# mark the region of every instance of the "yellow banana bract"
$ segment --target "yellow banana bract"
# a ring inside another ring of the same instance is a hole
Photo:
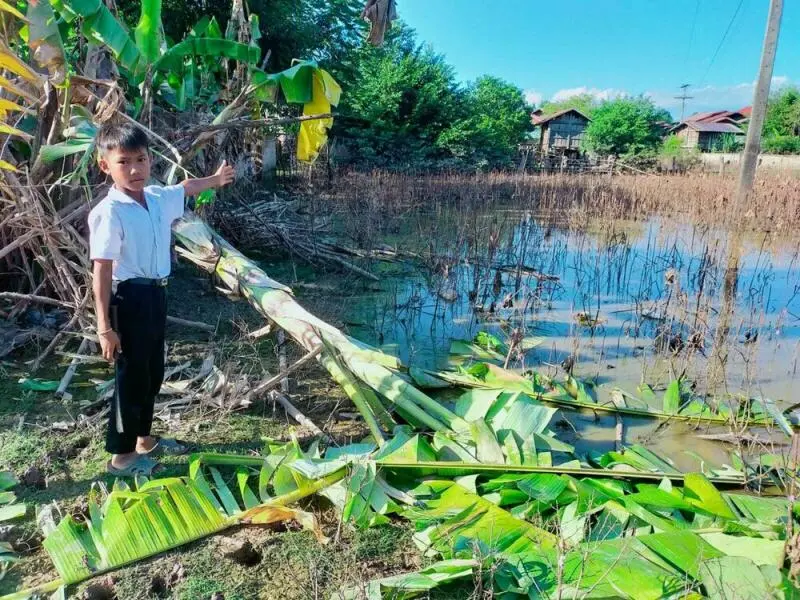
[[[331,112],[331,105],[337,105],[341,95],[341,88],[326,71],[319,69],[313,73],[312,86],[312,100],[304,105],[303,115],[312,115],[325,114]],[[302,161],[313,162],[326,142],[328,130],[333,126],[333,117],[312,120],[301,122],[297,146],[297,158]]]

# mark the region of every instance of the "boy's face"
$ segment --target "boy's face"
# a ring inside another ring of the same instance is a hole
[[[104,173],[108,174],[120,189],[138,192],[144,188],[150,176],[150,157],[147,149],[127,150],[119,148],[110,150],[100,157],[99,166]]]

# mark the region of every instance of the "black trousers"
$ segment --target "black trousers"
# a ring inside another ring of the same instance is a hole
[[[106,450],[116,455],[135,451],[137,437],[150,435],[155,399],[160,389],[164,374],[164,340],[167,302],[165,288],[120,281],[111,301],[111,317],[112,323],[120,338],[122,351],[116,360],[115,394],[113,398],[106,441]]]

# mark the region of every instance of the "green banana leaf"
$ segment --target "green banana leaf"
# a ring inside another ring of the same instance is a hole
[[[162,4],[161,0],[142,0],[140,18],[137,26],[134,32],[134,36],[137,48],[147,64],[152,64],[156,62],[162,53],[162,48],[165,44],[161,14],[162,14]]]
[[[192,56],[201,56],[217,58],[230,58],[246,64],[257,64],[260,58],[260,48],[247,45],[225,39],[193,37],[188,37],[181,42],[171,47],[158,58],[153,64],[154,68],[162,72],[181,71],[183,67],[185,57]]]
[[[71,139],[55,144],[42,146],[40,150],[39,157],[43,162],[53,162],[68,156],[79,154],[91,153],[94,148],[94,140]]]
[[[27,511],[27,506],[23,503],[16,503],[16,495],[10,490],[18,484],[16,477],[10,472],[0,472],[0,523],[19,518],[25,515]],[[9,566],[20,559],[13,547],[8,542],[0,542],[0,580],[2,580]]]
[[[311,515],[286,506],[335,483],[346,475],[345,462],[330,464],[325,470],[317,469],[321,476],[317,479],[308,478],[295,463],[300,460],[291,443],[263,458],[197,454],[191,458],[190,477],[156,479],[139,482],[134,490],[119,482],[103,502],[91,497],[87,523],[78,523],[67,515],[46,538],[44,545],[64,583],[71,584],[119,567],[163,552],[238,524],[264,524],[278,521],[295,520],[312,529],[320,539],[325,540]],[[232,490],[222,472],[222,467],[234,467],[236,484]],[[251,482],[255,483],[260,495],[256,495]]]
[[[782,562],[781,530],[785,532],[785,519],[753,524],[745,513],[733,512],[724,517],[714,516],[716,500],[709,495],[694,507],[691,485],[681,489],[663,485],[633,484],[549,475],[504,475],[480,484],[471,479],[468,487],[445,481],[430,480],[408,491],[423,504],[403,512],[421,530],[414,538],[426,553],[448,559],[489,557],[502,565],[499,572],[484,566],[497,593],[533,593],[547,597],[558,588],[568,597],[606,598],[611,597],[664,598],[674,593],[706,584],[710,566],[729,557],[746,560],[767,577],[770,589],[788,589],[776,565]],[[501,498],[509,499],[511,490],[523,491],[531,500],[507,510],[497,505]],[[561,558],[549,535],[562,537],[570,548]],[[616,514],[623,526],[613,530],[608,527],[608,514]],[[726,501],[732,503],[743,494],[724,494]],[[535,542],[527,533],[535,517]],[[765,587],[760,577],[753,577],[760,591]],[[594,534],[603,527],[605,538],[598,539]],[[554,574],[560,569],[560,588]],[[736,535],[727,535],[724,531],[736,531]]]
[[[437,562],[419,571],[387,577],[370,581],[365,589],[361,588],[347,588],[333,596],[338,600],[381,600],[385,598],[391,598],[395,600],[404,600],[414,598],[445,585],[464,580],[472,580],[475,572],[480,566],[480,561],[472,559],[451,559]]]
[[[302,61],[279,73],[273,74],[268,74],[258,69],[251,69],[251,79],[254,86],[259,91],[260,99],[267,101],[274,101],[278,88],[282,91],[286,102],[305,104],[312,101],[312,87],[313,73],[319,68],[316,62],[310,61]]]
[[[134,41],[127,30],[113,15],[102,0],[51,0],[52,7],[70,24],[79,18],[83,19],[82,33],[89,39],[110,48],[119,64],[129,72],[134,73],[141,66],[142,56]]]
[[[188,34],[196,37],[217,38],[223,38],[223,33],[221,28],[215,17],[204,16],[192,28]]]
[[[680,410],[671,412],[677,404],[675,392],[677,382],[672,382],[665,399],[667,410],[620,405],[613,402],[601,404],[593,399],[582,382],[572,379],[564,386],[538,376],[531,379],[521,376],[490,363],[475,363],[468,368],[457,371],[423,371],[422,376],[444,381],[456,386],[524,392],[543,402],[574,410],[588,410],[634,416],[695,423],[728,424],[734,421],[751,425],[779,425],[785,431],[790,431],[792,426],[784,416],[778,418],[773,404],[764,404],[750,400],[743,403],[738,412],[734,414],[726,405],[720,404],[715,410],[696,398],[686,402]],[[422,381],[417,370],[417,381]]]

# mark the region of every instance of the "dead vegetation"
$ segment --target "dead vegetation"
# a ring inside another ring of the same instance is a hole
[[[385,172],[347,173],[337,180],[331,194],[351,216],[367,210],[374,224],[413,209],[433,212],[449,205],[467,211],[508,205],[532,211],[538,217],[552,219],[553,223],[584,229],[595,219],[628,221],[646,219],[656,215],[682,222],[728,229],[741,223],[747,230],[793,235],[800,220],[800,177],[768,171],[760,174],[745,214],[736,214],[731,211],[735,177],[692,172],[686,175],[620,175],[611,177],[591,175],[524,175],[502,172],[471,175],[455,174],[428,175],[423,177]]]

